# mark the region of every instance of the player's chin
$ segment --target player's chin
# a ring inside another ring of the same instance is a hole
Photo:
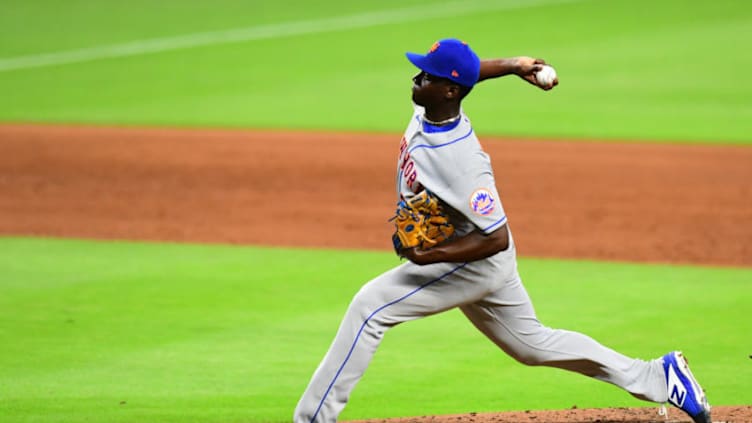
[[[423,102],[420,97],[420,96],[416,90],[413,90],[412,95],[412,102],[420,106],[424,106]]]

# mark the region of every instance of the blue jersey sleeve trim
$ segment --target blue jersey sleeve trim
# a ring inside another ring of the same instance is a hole
[[[416,288],[412,291],[397,299],[385,304],[374,311],[368,316],[362,324],[352,344],[348,353],[325,392],[317,408],[310,421],[312,423],[316,420],[316,418],[322,407],[325,400],[342,371],[349,360],[364,329],[370,319],[383,310],[392,305],[400,302],[410,297],[425,288],[439,281],[465,267],[468,263],[463,263],[444,274]]]
[[[506,215],[500,219],[489,226],[483,229],[484,232],[487,232],[492,229],[499,225],[500,225],[506,222],[507,218]]]
[[[416,150],[422,148],[435,149],[450,145],[463,140],[469,137],[473,132],[472,127],[466,134],[458,138],[448,142],[442,144],[434,145],[425,144],[421,144],[414,146],[408,150],[409,154]]]

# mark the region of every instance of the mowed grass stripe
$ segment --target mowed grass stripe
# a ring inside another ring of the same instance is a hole
[[[298,21],[189,34],[179,36],[139,40],[126,43],[43,54],[38,54],[0,59],[0,72],[14,70],[84,62],[96,60],[131,56],[198,47],[231,43],[340,31],[458,16],[511,9],[537,7],[551,4],[572,2],[576,0],[507,0],[503,1],[468,1],[430,4],[412,7],[374,11],[338,17]]]

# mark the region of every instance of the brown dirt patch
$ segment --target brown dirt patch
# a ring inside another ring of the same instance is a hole
[[[381,135],[223,130],[187,130],[18,125],[0,125],[0,234],[183,241],[343,248],[390,249],[391,226],[386,222],[394,208],[394,175],[399,135]],[[500,140],[481,139],[492,157],[500,189],[521,256],[528,256],[745,266],[752,264],[752,148],[739,147]]]
[[[390,250],[391,225],[386,221],[394,209],[394,174],[399,136],[354,134],[224,130],[186,130],[27,125],[0,125],[0,234],[319,247]],[[529,256],[737,266],[752,266],[752,148],[736,147],[503,140],[481,139],[493,160],[497,180],[521,256]],[[389,423],[426,422],[664,422],[654,408],[641,409],[565,410],[392,419]],[[752,422],[752,406],[714,408],[715,421]],[[670,421],[688,421],[681,412],[672,409]]]
[[[651,408],[620,408],[598,409],[580,409],[539,411],[529,411],[497,413],[473,413],[439,416],[428,416],[390,419],[377,419],[354,421],[348,423],[618,423],[663,423],[692,422],[690,418],[678,409],[668,409],[668,416],[659,416],[657,407]],[[747,423],[752,422],[752,406],[720,406],[712,408],[712,417],[714,422],[735,423]]]

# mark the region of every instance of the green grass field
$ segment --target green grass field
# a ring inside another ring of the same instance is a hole
[[[0,238],[0,274],[4,275],[0,290],[0,412],[6,422],[106,421],[111,422],[287,422],[301,392],[333,336],[348,302],[362,283],[398,262],[391,253],[377,253],[41,239]],[[749,286],[752,270],[521,259],[521,272],[542,320],[550,326],[580,330],[625,353],[648,359],[680,346],[693,361],[693,369],[718,404],[752,404],[749,332],[752,328],[744,307],[752,302]],[[625,406],[651,406],[633,399],[615,387],[555,369],[526,367],[513,361],[483,337],[456,311],[400,326],[389,332],[342,419],[512,409]]]
[[[410,112],[409,91],[414,70],[402,53],[426,50],[435,39],[452,36],[467,40],[482,57],[541,56],[556,66],[562,83],[553,92],[541,92],[512,77],[481,84],[464,104],[480,135],[742,144],[752,144],[752,84],[744,74],[752,65],[745,43],[752,38],[752,3],[735,0],[597,1],[515,0],[331,2],[144,1],[117,2],[8,0],[0,15],[0,122],[56,122],[113,125],[280,128],[401,133]],[[363,282],[398,263],[391,253],[37,239],[0,237],[0,422],[288,422],[296,402],[332,338],[347,303]],[[682,347],[715,405],[752,404],[752,324],[744,312],[752,300],[752,270],[522,259],[521,272],[542,320],[548,325],[581,331],[622,352],[646,359]],[[392,329],[355,393],[342,419],[545,408],[647,406],[614,387],[557,370],[524,367],[502,354],[455,311]]]
[[[434,40],[450,36],[466,39],[482,57],[530,55],[546,58],[558,68],[562,85],[548,94],[513,78],[484,83],[464,104],[480,134],[557,137],[750,143],[752,83],[743,73],[752,66],[752,56],[743,52],[744,40],[752,39],[752,3],[739,1],[557,0],[470,0],[460,3],[404,1],[313,3],[301,0],[281,3],[263,2],[136,1],[123,4],[79,0],[61,3],[50,1],[5,1],[0,20],[0,121],[69,122],[108,124],[255,127],[401,132],[411,109],[409,99],[413,69],[402,53],[409,51],[425,52]],[[19,59],[96,48],[101,50],[82,54],[95,60],[12,69],[7,68]],[[112,47],[130,43],[130,53],[153,47],[156,39],[168,50],[108,58]],[[246,41],[224,42],[239,29],[245,30]]]

